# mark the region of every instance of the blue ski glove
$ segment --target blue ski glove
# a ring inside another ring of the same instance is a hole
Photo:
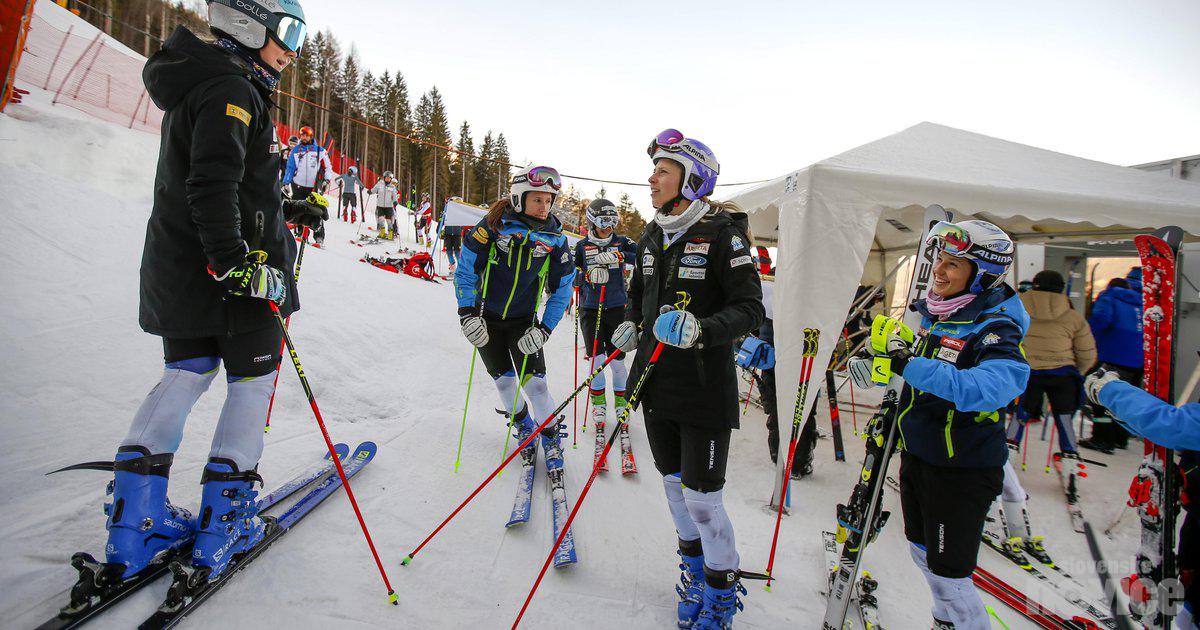
[[[681,348],[691,348],[698,342],[701,332],[700,324],[694,315],[689,312],[681,310],[673,310],[660,315],[656,320],[653,329],[655,337],[660,341],[665,344]]]

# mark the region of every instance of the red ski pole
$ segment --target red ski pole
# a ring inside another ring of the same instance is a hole
[[[519,624],[556,553],[568,532],[600,469],[600,462],[606,461],[608,454],[616,440],[622,426],[627,420],[629,414],[639,401],[638,397],[643,386],[662,352],[664,345],[660,340],[656,346],[645,369],[632,392],[628,402],[617,419],[612,433],[607,440],[601,455],[594,463],[589,477],[575,503],[539,573],[512,626],[515,630]],[[612,356],[620,355],[620,350],[616,350]],[[611,355],[605,364],[612,360]]]
[[[303,239],[299,248],[294,273],[294,283],[298,284],[303,256],[307,240],[309,227],[305,226],[303,229]],[[264,429],[264,433],[269,432],[274,399],[276,394],[281,365],[281,362],[276,369],[275,379],[269,403],[266,424]],[[290,314],[284,323],[286,330],[290,325]],[[281,356],[286,346],[281,340],[280,352]]]
[[[412,551],[402,560],[401,565],[406,566],[411,563],[417,553],[433,539],[451,520],[501,472],[506,465],[510,462],[539,435],[540,431],[550,424],[570,403],[610,362],[621,355],[621,351],[617,350],[601,365],[588,376],[574,391],[569,397],[565,400],[540,424],[532,431],[530,435],[507,456],[474,490]]]
[[[751,378],[742,414],[744,416],[748,409],[752,395],[755,380],[754,377],[754,371],[752,367],[750,371]]]
[[[809,328],[804,331],[804,345],[796,404],[793,419],[793,427],[789,441],[788,458],[785,463],[785,468],[771,547],[768,564],[766,571],[767,579],[766,590],[770,589],[773,565],[781,521],[784,501],[788,490],[793,461],[798,439],[798,427],[804,422],[804,408],[813,365],[819,344],[819,330]]]
[[[1051,469],[1051,463],[1054,450],[1055,431],[1057,423],[1052,420],[1049,421],[1050,427],[1050,436],[1048,444],[1047,457],[1044,472],[1049,473]]]
[[[360,509],[324,422],[313,393],[288,332],[286,324],[276,303],[267,301],[278,323],[291,358],[330,454],[363,533],[388,593],[389,602],[398,606],[398,598],[388,578]]]

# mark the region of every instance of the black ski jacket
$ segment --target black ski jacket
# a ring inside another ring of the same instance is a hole
[[[699,320],[702,335],[696,346],[687,350],[666,345],[640,396],[647,409],[669,414],[683,424],[716,428],[738,428],[738,384],[733,359],[733,341],[759,327],[765,316],[760,278],[753,261],[746,232],[747,218],[743,213],[721,213],[707,215],[664,251],[662,229],[652,222],[639,239],[625,320],[637,323],[642,333],[628,383],[632,391],[657,343],[652,330],[662,306],[676,303],[679,291],[685,292],[692,298],[688,308]]]
[[[297,247],[286,228],[281,208],[279,143],[276,137],[269,90],[255,79],[242,61],[201,40],[181,25],[143,67],[143,80],[154,103],[164,112],[153,202],[141,264],[139,325],[147,332],[169,338],[196,338],[248,332],[276,324],[265,300],[232,296],[209,274],[209,267],[220,274],[244,260],[248,245],[268,253],[267,264],[282,270],[288,279],[287,299],[280,309],[285,317],[299,307],[292,273]],[[262,233],[256,235],[256,215],[262,215]]]

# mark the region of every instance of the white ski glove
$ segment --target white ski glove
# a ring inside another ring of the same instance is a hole
[[[487,345],[489,338],[486,322],[480,315],[465,315],[460,318],[460,324],[462,332],[469,342],[477,348]]]
[[[620,254],[616,252],[601,252],[591,256],[591,264],[596,265],[610,265],[619,263],[621,260]]]
[[[587,271],[587,281],[594,285],[606,285],[609,280],[609,270],[603,267],[593,267]]]
[[[854,384],[861,389],[869,389],[878,385],[872,378],[873,360],[868,358],[860,357],[852,357],[847,363],[847,368]]]
[[[540,323],[537,323],[532,326],[518,339],[517,344],[518,349],[525,355],[530,355],[539,351],[551,334],[550,330]]]
[[[617,326],[611,339],[612,344],[624,353],[628,354],[632,352],[638,347],[639,335],[636,324],[630,321],[625,321]]]
[[[1104,368],[1100,368],[1087,377],[1084,382],[1084,388],[1089,400],[1095,404],[1101,405],[1099,398],[1100,393],[1104,386],[1112,382],[1121,380],[1119,374],[1115,371]]]

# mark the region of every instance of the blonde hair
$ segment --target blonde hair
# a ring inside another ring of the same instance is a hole
[[[701,199],[709,205],[709,214],[714,215],[721,213],[731,214],[732,213],[741,213],[745,211],[736,203],[731,201],[716,201],[706,196]],[[751,229],[747,221],[745,232],[749,242],[747,244],[752,247],[754,244],[754,237]]]

